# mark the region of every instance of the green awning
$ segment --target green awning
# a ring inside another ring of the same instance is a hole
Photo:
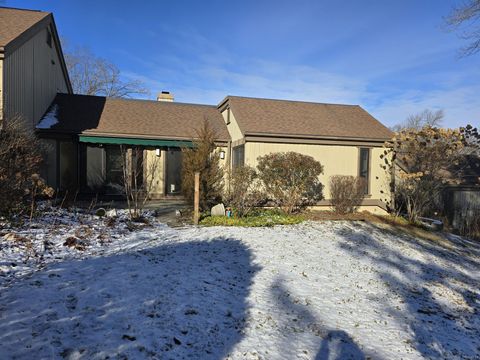
[[[108,144],[113,144],[136,145],[142,146],[161,147],[194,147],[192,141],[172,140],[166,140],[144,139],[134,138],[112,137],[107,137],[87,136],[79,135],[79,141],[85,143]]]

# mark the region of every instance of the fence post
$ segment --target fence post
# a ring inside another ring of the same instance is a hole
[[[194,191],[194,224],[198,226],[199,220],[199,206],[200,178],[200,174],[199,172],[195,172]]]

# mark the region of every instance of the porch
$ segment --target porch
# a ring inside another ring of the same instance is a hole
[[[113,200],[121,200],[124,196],[124,167],[131,181],[135,181],[139,184],[148,183],[150,187],[150,199],[157,199],[177,197],[181,196],[182,148],[191,147],[193,142],[183,140],[113,137],[81,136],[65,137],[58,136],[41,139],[45,145],[44,163],[42,169],[42,175],[49,185],[60,192],[68,191],[77,194],[81,198],[96,196],[102,199]]]

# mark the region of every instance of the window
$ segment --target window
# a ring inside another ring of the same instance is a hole
[[[105,147],[106,159],[105,169],[106,177],[106,182],[107,192],[110,194],[120,193],[122,191],[123,181],[123,157],[122,152],[119,146],[109,146]]]
[[[365,181],[365,194],[369,194],[370,188],[369,190],[370,166],[370,149],[368,148],[360,148],[359,165],[359,177],[364,179]]]
[[[69,141],[60,141],[59,144],[59,171],[60,189],[75,189],[77,184],[76,181],[77,178],[76,173],[76,157],[75,146],[73,142]]]
[[[229,107],[226,111],[227,111],[227,115],[226,124],[229,125],[231,121],[230,117],[231,115],[231,111]]]
[[[241,146],[234,147],[233,150],[233,167],[243,166],[244,164],[244,154],[245,146],[243,145],[239,145]]]

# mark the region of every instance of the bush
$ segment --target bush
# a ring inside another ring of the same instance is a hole
[[[204,211],[209,209],[213,205],[221,201],[223,190],[223,178],[224,174],[220,164],[220,157],[218,151],[216,151],[215,137],[215,133],[209,124],[207,120],[205,120],[202,128],[196,130],[197,138],[193,142],[195,147],[182,149],[183,156],[182,169],[182,191],[186,199],[192,203],[194,199],[194,180],[195,172],[200,172],[200,209]]]
[[[4,122],[4,127],[0,129],[0,214],[5,215],[11,215],[25,210],[28,201],[30,201],[31,212],[33,212],[35,197],[51,191],[40,178],[38,174],[42,160],[41,151],[41,146],[32,130],[24,126],[21,118],[17,117],[8,120]]]
[[[361,178],[352,176],[345,176],[337,175],[330,178],[330,185],[331,203],[336,213],[341,214],[345,214],[354,213],[360,205],[365,195],[365,180]]]
[[[479,152],[480,136],[477,129],[467,124],[466,128],[452,129],[445,129],[426,126],[420,129],[404,129],[396,134],[391,140],[384,144],[385,151],[380,157],[386,164],[381,166],[390,174],[395,171],[395,180],[391,184],[391,189],[394,194],[394,200],[393,204],[387,200],[390,210],[398,214],[406,212],[408,219],[411,223],[416,223],[419,217],[425,216],[437,212],[442,213],[442,203],[438,201],[447,181],[454,182],[461,182],[463,175],[463,162],[465,157]]]
[[[203,218],[200,222],[201,225],[210,226],[229,226],[252,227],[270,227],[276,225],[291,225],[301,223],[306,219],[300,215],[288,215],[278,211],[272,210],[266,210],[265,209],[253,211],[249,216],[241,218],[234,218],[223,216],[210,216]]]
[[[262,183],[268,197],[279,207],[288,214],[305,207],[305,206],[312,205],[323,198],[322,192],[323,186],[319,181],[318,176],[323,173],[323,166],[312,157],[293,152],[285,153],[272,153],[258,158],[258,176]]]
[[[228,205],[233,208],[236,216],[241,217],[248,216],[253,209],[265,203],[265,195],[260,191],[257,180],[257,174],[254,168],[247,166],[240,166],[234,168],[229,174],[229,184],[228,189],[225,195],[225,200]]]

